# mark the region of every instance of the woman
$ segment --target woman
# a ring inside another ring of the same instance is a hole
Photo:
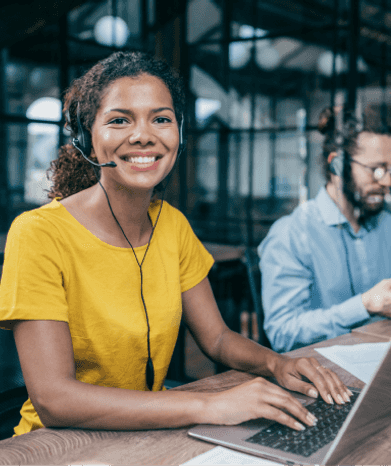
[[[276,378],[282,386],[316,397],[319,393],[328,403],[349,401],[349,391],[336,376],[313,359],[291,359],[277,354],[229,330],[220,316],[206,275],[214,261],[195,236],[182,214],[165,202],[153,201],[153,194],[170,172],[176,160],[180,141],[179,127],[183,117],[183,94],[179,79],[164,64],[145,54],[119,52],[100,62],[74,83],[66,94],[64,110],[75,144],[62,147],[59,158],[52,165],[53,185],[50,204],[23,214],[15,220],[8,235],[0,300],[0,315],[3,327],[13,329],[24,377],[30,398],[23,406],[21,423],[14,429],[17,435],[45,426],[99,429],[147,429],[182,426],[197,423],[234,424],[258,417],[273,419],[299,430],[316,422],[315,418],[286,391],[260,377],[220,394],[163,391],[163,384],[174,347],[183,310],[183,318],[200,347],[210,358],[236,369]],[[81,152],[97,164],[108,164],[97,173]],[[313,384],[302,381],[306,376]]]

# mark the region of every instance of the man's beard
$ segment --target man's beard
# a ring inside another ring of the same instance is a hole
[[[384,195],[384,191],[378,192],[369,192],[363,196],[361,191],[356,184],[352,178],[348,182],[344,183],[343,187],[343,191],[347,199],[352,205],[357,215],[358,224],[362,225],[370,218],[377,215],[385,208]],[[378,195],[382,196],[382,200],[378,203],[371,203],[367,202],[367,197]]]

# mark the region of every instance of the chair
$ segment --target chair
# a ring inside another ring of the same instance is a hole
[[[259,266],[259,258],[255,250],[247,248],[245,252],[243,260],[245,264],[247,273],[248,283],[252,304],[252,310],[256,313],[258,325],[258,343],[265,347],[272,348],[264,330],[264,314],[261,296],[261,274]]]
[[[165,388],[171,388],[179,386],[189,382],[194,381],[188,377],[185,372],[185,325],[181,322],[178,334],[177,340],[167,374],[164,384]]]
[[[0,440],[1,440],[14,436],[14,427],[18,425],[21,417],[20,414],[20,410],[23,404],[28,398],[27,388],[24,385],[19,387],[15,387],[0,394]]]

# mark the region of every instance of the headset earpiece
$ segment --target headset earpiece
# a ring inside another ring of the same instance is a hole
[[[92,147],[92,143],[90,133],[86,130],[82,126],[80,118],[79,104],[78,102],[77,111],[77,118],[78,132],[77,137],[73,138],[72,144],[81,154],[84,158],[86,160],[91,164],[97,167],[117,167],[116,163],[112,161],[102,164],[97,163],[89,159],[88,157],[91,153]]]
[[[343,177],[343,167],[344,163],[342,154],[338,154],[338,155],[334,157],[331,161],[329,165],[329,169],[331,173],[340,177]]]
[[[184,149],[185,145],[184,140],[184,133],[183,135],[184,128],[183,130],[184,124],[184,117],[182,113],[181,118],[179,125],[179,139],[178,156],[179,156]]]
[[[77,109],[77,119],[78,133],[74,141],[74,145],[82,150],[84,154],[88,157],[90,155],[92,148],[91,134],[85,129],[83,127],[80,117],[80,105],[78,102]]]

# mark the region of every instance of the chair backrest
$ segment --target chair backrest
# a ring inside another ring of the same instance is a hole
[[[270,348],[271,346],[264,330],[264,314],[261,295],[261,272],[259,266],[259,258],[256,252],[252,248],[247,248],[244,257],[249,285],[250,293],[254,312],[256,313],[258,325],[258,343],[262,345]]]
[[[21,417],[20,410],[23,404],[28,398],[27,390],[25,386],[19,386],[21,387],[16,387],[6,391],[7,392],[0,393],[0,440],[1,440],[14,436],[14,427],[18,425]]]

